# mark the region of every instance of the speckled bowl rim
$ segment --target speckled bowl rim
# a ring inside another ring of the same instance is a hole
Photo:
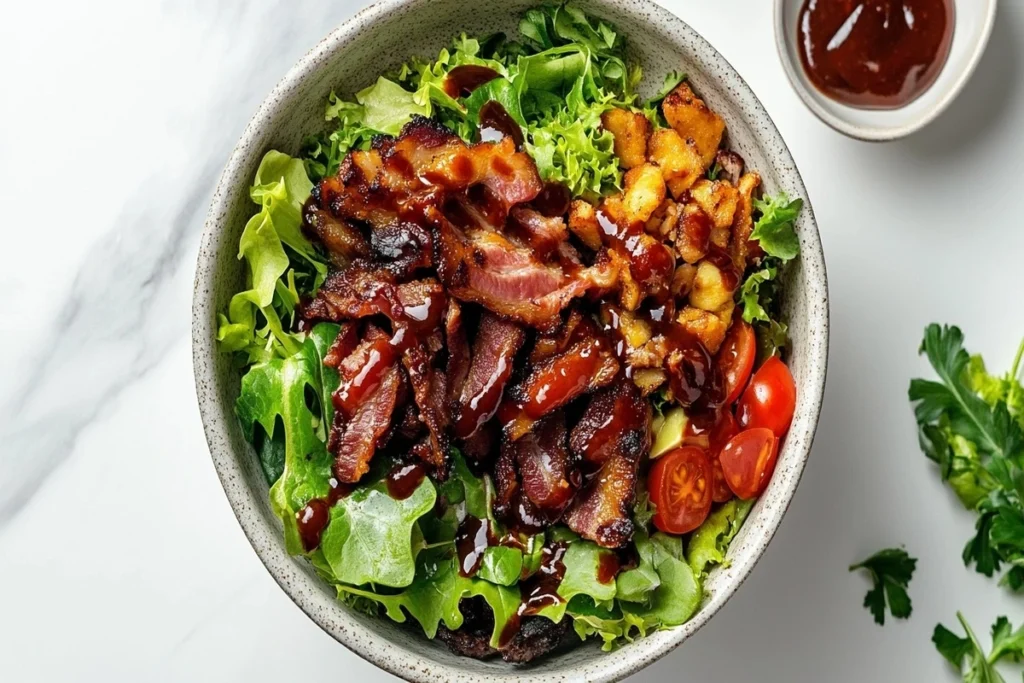
[[[998,8],[998,0],[991,0],[979,38],[964,69],[948,91],[916,120],[901,126],[861,126],[838,116],[821,105],[809,91],[797,72],[800,66],[794,64],[788,49],[785,27],[785,5],[789,0],[775,0],[774,11],[774,26],[776,49],[789,83],[804,104],[823,122],[834,130],[851,138],[869,142],[885,142],[897,140],[911,135],[927,126],[939,117],[961,93],[975,71],[990,40]]]
[[[800,220],[802,258],[807,264],[807,290],[821,297],[820,305],[808,305],[809,351],[806,386],[799,387],[806,398],[806,429],[799,442],[799,453],[785,473],[786,485],[758,521],[764,528],[759,543],[746,556],[735,560],[729,571],[733,580],[720,588],[687,624],[651,634],[613,652],[603,653],[570,669],[544,671],[544,666],[472,674],[439,661],[426,661],[379,634],[364,629],[348,612],[313,587],[316,579],[300,569],[296,561],[285,553],[279,530],[264,523],[249,488],[237,484],[246,477],[237,454],[230,446],[229,427],[221,417],[214,360],[216,355],[215,246],[229,189],[236,183],[249,181],[240,168],[247,145],[273,116],[288,91],[319,68],[319,64],[356,34],[403,6],[429,2],[425,0],[384,0],[362,10],[323,39],[292,68],[259,107],[236,146],[217,184],[205,226],[198,258],[193,304],[193,360],[199,406],[212,460],[234,514],[257,555],[280,587],[316,624],[357,655],[400,678],[411,681],[561,681],[574,680],[600,683],[619,680],[640,670],[672,651],[713,617],[745,581],[777,531],[795,493],[809,455],[820,412],[826,378],[829,332],[828,288],[825,262],[814,214],[796,164],[770,116],[739,74],[712,46],[677,16],[648,0],[597,0],[599,4],[636,15],[646,14],[654,25],[671,25],[697,47],[697,51],[721,66],[732,96],[742,101],[749,119],[757,119],[761,145],[773,151],[773,162],[782,188],[805,199],[804,213]]]

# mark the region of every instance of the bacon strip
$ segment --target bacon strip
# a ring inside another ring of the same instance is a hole
[[[525,334],[517,325],[503,320],[488,312],[484,312],[480,318],[477,335],[473,345],[472,358],[464,384],[459,396],[457,416],[455,422],[455,435],[462,439],[468,439],[486,422],[492,418],[498,407],[513,369],[513,361],[525,339]]]

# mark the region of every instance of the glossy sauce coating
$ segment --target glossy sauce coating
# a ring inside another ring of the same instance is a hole
[[[424,469],[421,465],[415,463],[411,464],[398,464],[390,470],[386,478],[386,485],[389,495],[396,500],[403,500],[409,497],[419,486],[426,474]]]
[[[933,84],[948,58],[954,26],[953,0],[805,0],[798,22],[799,51],[804,70],[815,87],[832,99],[860,108],[895,109],[910,103]]]

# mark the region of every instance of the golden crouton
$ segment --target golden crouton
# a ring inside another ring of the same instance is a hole
[[[674,129],[685,139],[692,139],[703,161],[703,166],[705,170],[711,165],[722,139],[725,128],[725,122],[706,105],[704,101],[695,95],[687,83],[683,82],[665,97],[662,106],[664,115],[670,126]]]
[[[676,298],[681,298],[687,296],[692,289],[696,274],[696,266],[689,264],[683,264],[676,269],[669,289]]]
[[[571,204],[570,208],[568,226],[571,232],[578,237],[585,246],[596,251],[600,249],[602,245],[600,228],[594,206],[585,200],[574,200]]]
[[[628,260],[617,251],[609,248],[606,252],[619,276],[619,303],[622,308],[632,311],[638,309],[642,299],[642,292],[640,286],[633,277]]]
[[[645,227],[646,231],[650,234],[659,237],[663,240],[667,240],[672,241],[676,239],[676,232],[682,208],[680,205],[670,199],[666,198],[648,221]]]
[[[623,199],[625,216],[629,223],[641,222],[646,223],[665,199],[666,188],[660,170],[652,164],[645,164],[632,169],[626,173],[624,181],[625,189]]]
[[[711,354],[717,353],[724,339],[728,326],[724,320],[714,313],[691,306],[686,306],[678,314],[677,321],[682,327],[697,337]]]
[[[635,384],[640,390],[643,396],[647,396],[659,388],[668,379],[665,371],[659,368],[644,368],[635,370],[633,376],[633,380]]]
[[[706,311],[713,312],[717,311],[732,301],[733,292],[731,282],[726,282],[722,272],[719,268],[708,260],[698,263],[692,289],[689,296],[689,301],[692,306]]]
[[[614,137],[614,151],[623,168],[630,169],[644,164],[646,160],[647,141],[650,134],[650,124],[646,116],[638,112],[633,112],[626,109],[616,108],[605,112],[602,116],[602,123],[605,129],[611,132]]]
[[[730,253],[734,261],[742,267],[746,266],[751,257],[758,255],[752,252],[759,252],[759,246],[750,244],[749,239],[754,227],[752,216],[753,210],[753,196],[761,181],[760,176],[756,173],[751,172],[742,176],[738,183],[739,202],[735,213],[730,248]]]
[[[690,193],[692,198],[712,220],[713,226],[717,228],[731,228],[739,200],[739,194],[735,187],[726,181],[722,180],[711,181],[703,178],[692,186]],[[729,240],[725,240],[727,244],[719,246],[727,246]]]
[[[695,203],[684,205],[681,219],[676,232],[675,248],[681,259],[690,264],[696,263],[707,254],[711,232],[713,227],[711,220],[701,207]]]
[[[678,198],[704,175],[705,169],[703,161],[694,144],[686,140],[673,129],[659,129],[651,136],[648,146],[648,153],[650,160],[658,165],[673,197]]]

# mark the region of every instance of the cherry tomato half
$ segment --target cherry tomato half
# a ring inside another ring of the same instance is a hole
[[[713,472],[710,460],[704,450],[691,446],[685,446],[674,450],[656,460],[648,475],[648,490],[657,510],[652,522],[661,531],[672,534],[685,534],[699,527],[709,515],[712,503]]]
[[[736,413],[740,426],[744,428],[768,428],[779,438],[788,431],[795,411],[796,389],[791,373],[784,363],[777,357],[772,356],[754,374],[739,401]]]
[[[740,498],[747,499],[755,498],[763,492],[769,481],[775,468],[778,450],[778,440],[771,430],[766,428],[756,428],[743,431],[732,438],[721,451],[720,460],[726,482],[731,490]]]
[[[717,356],[717,362],[721,370],[724,380],[727,397],[724,406],[730,406],[739,398],[751,375],[755,359],[757,343],[755,334],[752,326],[742,320],[737,320],[729,329]]]
[[[726,483],[720,460],[721,451],[725,446],[739,431],[739,426],[729,409],[724,408],[710,434],[710,444],[708,454],[712,464],[713,476],[713,503],[723,503],[733,498],[733,493]]]

